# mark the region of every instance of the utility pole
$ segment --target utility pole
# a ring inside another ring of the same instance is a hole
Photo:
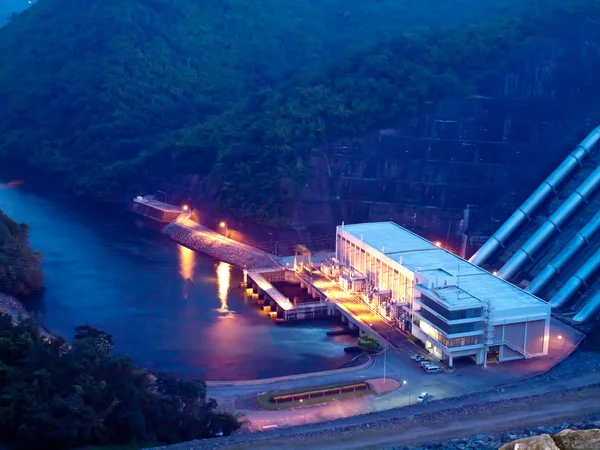
[[[387,354],[387,339],[384,335],[385,342],[384,353],[384,363],[383,380],[384,385],[386,381],[386,372]]]

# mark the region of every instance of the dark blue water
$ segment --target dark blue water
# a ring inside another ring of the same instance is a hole
[[[136,363],[154,370],[213,380],[250,379],[337,368],[350,359],[343,351],[344,347],[355,343],[351,337],[328,337],[325,332],[334,326],[325,322],[276,325],[245,297],[239,285],[243,275],[236,268],[209,258],[173,243],[133,214],[118,209],[78,203],[64,195],[41,191],[26,184],[15,188],[0,188],[0,208],[16,220],[30,225],[30,243],[44,254],[45,290],[40,300],[31,306],[40,312],[41,321],[51,332],[70,338],[76,325],[88,323],[112,333],[117,351],[128,353]]]

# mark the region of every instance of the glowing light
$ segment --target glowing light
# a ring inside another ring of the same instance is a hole
[[[224,222],[220,222],[220,224],[219,224],[221,228],[225,228],[226,227],[226,223]]]
[[[558,339],[561,340],[563,339],[563,336],[562,335],[558,335]]]
[[[403,380],[403,384],[407,384],[407,381],[405,380]]]
[[[492,272],[495,277],[497,275],[497,271],[494,271]]]
[[[217,309],[217,312],[225,314],[229,313],[228,305],[227,302],[231,279],[231,265],[223,262],[220,262],[217,267],[218,297],[221,303],[221,307]]]
[[[184,211],[188,211],[189,209],[188,205],[183,205],[183,209]]]
[[[179,256],[180,274],[184,280],[193,280],[194,276],[194,269],[196,264],[195,257],[195,252],[189,248],[179,245]]]
[[[437,247],[441,247],[442,245],[443,244],[439,241],[436,241],[435,244]]]

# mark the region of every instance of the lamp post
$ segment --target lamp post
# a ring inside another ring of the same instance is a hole
[[[220,222],[219,226],[224,229],[224,236],[227,237],[228,233],[228,227],[226,223],[227,222],[221,221],[223,222]]]
[[[410,401],[410,391],[408,394],[408,404],[409,406],[411,402]],[[403,385],[405,386],[407,385],[407,381],[405,380],[403,380]]]
[[[386,381],[386,373],[387,355],[387,339],[384,335],[385,342],[384,351],[384,361],[383,378],[383,382],[385,385]]]

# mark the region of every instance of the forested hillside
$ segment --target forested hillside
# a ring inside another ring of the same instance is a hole
[[[181,129],[203,123],[208,118],[225,112],[250,94],[276,88],[282,80],[296,77],[309,69],[321,71],[352,50],[395,36],[409,29],[465,24],[495,14],[513,15],[538,4],[532,0],[479,1],[461,0],[425,0],[418,2],[387,0],[372,2],[340,0],[291,1],[287,0],[115,0],[93,1],[67,0],[41,0],[0,30],[0,157],[6,162],[25,163],[44,171],[64,175],[65,185],[81,195],[129,195],[150,173],[165,176],[191,169],[201,173],[211,172],[217,154],[212,144],[205,148],[193,141],[183,140],[178,151],[188,155],[191,148],[195,153],[194,159],[180,158],[173,148],[181,139]],[[251,151],[261,153],[262,149],[250,143]],[[213,138],[225,142],[229,138],[224,134]]]
[[[210,119],[189,131],[181,141],[176,159],[193,174],[207,166],[206,155],[217,155],[214,173],[220,177],[219,203],[233,214],[251,220],[276,223],[293,209],[293,202],[307,177],[309,156],[323,143],[344,137],[360,136],[370,131],[383,128],[418,111],[423,105],[435,103],[443,98],[476,93],[477,86],[488,76],[501,70],[511,58],[523,58],[543,40],[552,37],[560,38],[560,29],[572,23],[578,24],[600,17],[600,1],[586,0],[563,7],[534,10],[522,17],[497,17],[493,21],[476,26],[436,30],[415,31],[398,38],[380,43],[342,59],[327,69],[252,97],[227,113]]]
[[[220,412],[216,401],[206,397],[206,384],[199,380],[182,380],[167,376],[157,376],[140,367],[134,365],[127,355],[112,355],[113,345],[111,336],[90,326],[78,326],[71,346],[60,337],[50,342],[41,338],[37,325],[29,319],[15,326],[8,315],[0,314],[0,434],[0,444],[10,443],[12,448],[22,450],[64,450],[92,446],[108,446],[126,445],[118,448],[145,448],[159,444],[169,444],[230,434],[242,425],[232,414]]]
[[[22,296],[38,291],[42,288],[44,281],[43,273],[40,266],[41,254],[31,249],[29,245],[28,233],[29,227],[25,224],[18,224],[0,210],[0,293]]]

